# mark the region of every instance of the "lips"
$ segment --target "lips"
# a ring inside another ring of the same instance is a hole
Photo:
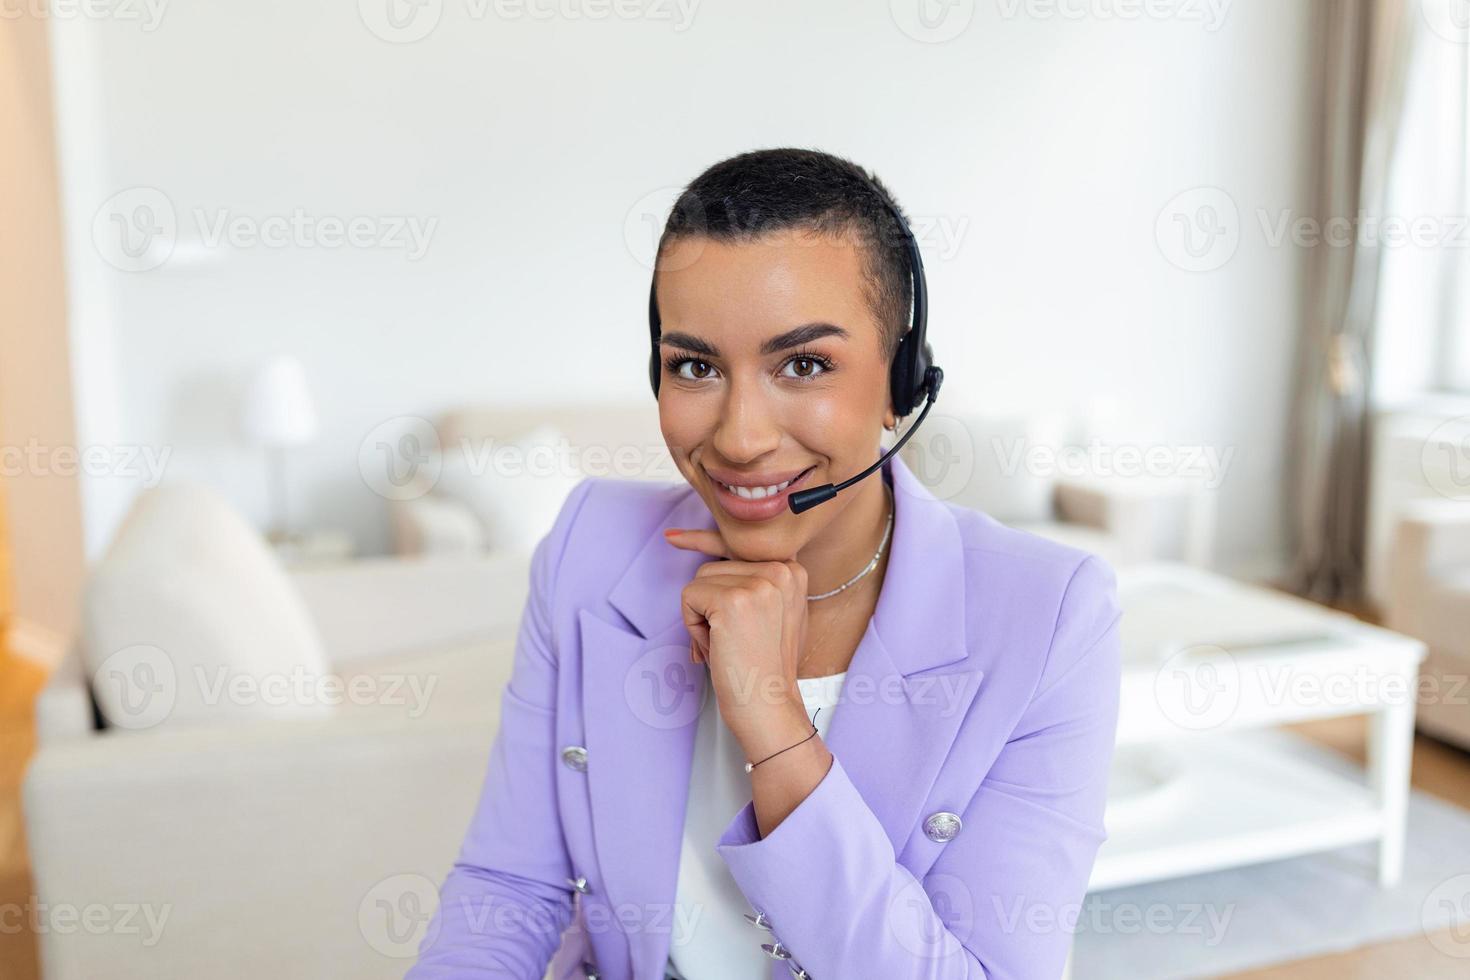
[[[803,487],[815,470],[815,466],[793,473],[756,474],[752,476],[706,471],[714,488],[716,500],[730,516],[743,521],[764,521],[789,510],[787,499],[790,493]]]

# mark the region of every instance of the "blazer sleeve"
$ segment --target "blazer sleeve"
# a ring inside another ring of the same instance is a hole
[[[799,965],[814,977],[854,976],[970,980],[1053,980],[1062,974],[1098,848],[1107,837],[1103,822],[1108,777],[1115,743],[1121,666],[1120,617],[1114,572],[1104,560],[1090,554],[1076,567],[1064,592],[1043,670],[1028,706],[962,814],[963,831],[948,843],[921,882],[898,862],[886,832],[836,758],[822,781],[767,837],[761,838],[750,803],[732,821],[715,846],[747,899],[770,918],[773,932]]]
[[[478,804],[457,858],[440,889],[438,906],[405,980],[479,980],[542,977],[572,916],[571,863],[561,829],[555,786],[557,758],[554,729],[558,663],[551,621],[552,597],[570,528],[592,485],[590,477],[573,489],[551,529],[536,545],[531,559],[529,595],[520,622],[511,677],[502,693],[500,722]]]

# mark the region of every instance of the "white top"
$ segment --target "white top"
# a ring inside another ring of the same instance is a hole
[[[714,846],[729,822],[751,799],[750,774],[743,772],[746,759],[740,744],[720,718],[717,701],[711,689],[699,716],[681,853],[667,973],[678,980],[767,980],[772,960],[760,947],[773,940],[772,933],[749,922],[743,916],[752,909]],[[846,672],[812,678],[797,678],[808,715],[824,739],[837,703]]]

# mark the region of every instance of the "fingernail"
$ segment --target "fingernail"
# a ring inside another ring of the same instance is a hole
[[[664,530],[663,534],[667,537],[678,535],[683,533],[682,529],[669,528]]]

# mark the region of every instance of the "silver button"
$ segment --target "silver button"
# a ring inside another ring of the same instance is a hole
[[[811,980],[811,975],[793,960],[788,963],[789,970],[794,980]]]
[[[561,758],[565,765],[574,770],[586,773],[588,753],[585,747],[574,745],[564,746],[561,752]]]
[[[940,811],[929,815],[925,822],[924,827],[926,836],[933,841],[943,843],[953,840],[961,831],[963,824],[959,815],[948,811]]]
[[[779,941],[761,945],[762,950],[770,957],[783,960],[791,958],[791,954]]]
[[[585,976],[585,980],[600,980],[601,975],[594,964],[587,962],[583,962],[582,966]]]
[[[574,879],[570,878],[565,879],[568,885],[578,892],[585,895],[590,893],[590,889],[587,879],[583,876],[579,876]]]
[[[749,913],[744,913],[744,918],[753,925],[768,930],[772,928],[770,919],[763,911],[757,910],[754,916]]]

